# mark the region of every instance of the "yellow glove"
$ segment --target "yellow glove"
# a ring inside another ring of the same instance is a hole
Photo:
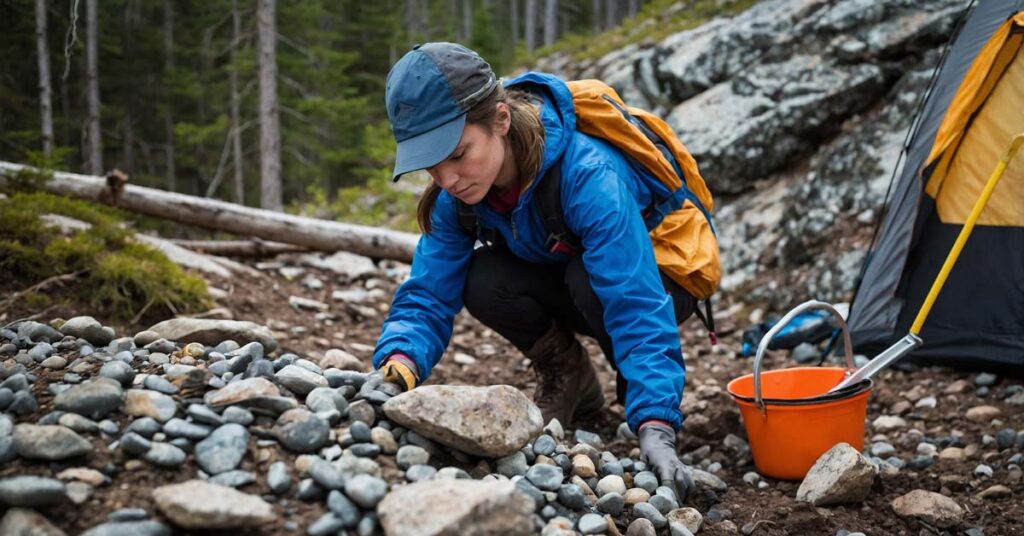
[[[410,390],[418,385],[417,376],[413,370],[414,364],[402,355],[402,357],[392,356],[381,366],[380,371],[383,375],[385,381],[396,384],[405,391]]]

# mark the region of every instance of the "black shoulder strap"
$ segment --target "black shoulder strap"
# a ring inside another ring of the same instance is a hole
[[[472,207],[459,199],[455,198],[458,222],[464,233],[475,238],[478,234],[478,218]]]
[[[573,253],[581,252],[582,246],[581,240],[568,227],[565,221],[561,198],[561,160],[558,160],[541,179],[534,193],[534,197],[538,212],[544,226],[549,233],[544,247],[552,252],[557,250],[560,244],[566,247]]]

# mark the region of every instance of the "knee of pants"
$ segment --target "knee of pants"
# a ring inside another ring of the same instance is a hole
[[[504,269],[503,264],[508,261],[497,250],[489,248],[478,248],[474,253],[468,267],[463,292],[463,302],[468,311],[474,316],[491,308],[500,289],[501,278],[497,275]]]

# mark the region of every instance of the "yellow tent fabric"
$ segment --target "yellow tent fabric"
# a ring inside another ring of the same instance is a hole
[[[940,127],[927,162],[932,169],[925,191],[935,199],[938,216],[943,223],[963,224],[988,178],[1013,135],[1024,131],[1024,25],[1024,12],[1020,12],[1010,19],[996,32],[976,59],[952,102]],[[1024,157],[1012,162],[978,222],[982,225],[1024,226]]]

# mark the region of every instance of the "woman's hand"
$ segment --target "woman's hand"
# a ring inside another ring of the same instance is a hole
[[[394,354],[386,360],[384,364],[379,369],[385,381],[395,384],[404,391],[410,390],[417,386],[418,381],[414,363],[407,357],[401,354]]]
[[[676,453],[675,442],[676,433],[672,427],[666,424],[646,422],[641,426],[638,434],[642,461],[652,466],[662,485],[667,485],[673,488],[676,492],[680,505],[685,501],[688,491],[693,488],[693,481],[688,467],[679,460]]]

